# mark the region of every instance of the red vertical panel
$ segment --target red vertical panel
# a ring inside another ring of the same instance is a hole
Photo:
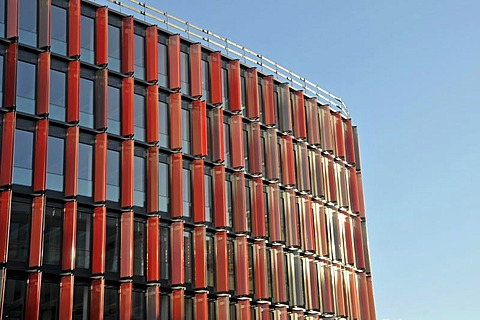
[[[46,189],[46,178],[47,156],[48,127],[48,119],[42,119],[38,121],[37,120],[35,137],[34,160],[33,190],[35,192],[40,192]]]
[[[318,235],[321,239],[321,253],[319,253],[323,256],[327,256],[328,254],[327,232],[326,217],[325,212],[325,208],[322,204],[322,206],[320,206],[319,215],[319,219],[320,229],[321,233]]]
[[[319,113],[318,115],[319,110],[317,104],[317,100],[314,98],[308,98],[306,101],[307,125],[307,134],[309,143],[313,145],[320,145],[320,138],[319,117]]]
[[[125,283],[121,283],[120,286],[120,299],[119,304],[120,312],[119,316],[120,320],[127,320],[132,318],[132,282],[127,282]]]
[[[229,297],[228,295],[226,296],[219,296],[217,299],[217,306],[216,311],[217,319],[230,319],[230,314],[229,309],[230,305],[229,301]]]
[[[121,191],[121,206],[124,208],[132,207],[134,202],[134,140],[127,140],[122,142],[122,153],[121,158],[122,168]]]
[[[336,118],[335,125],[335,136],[336,152],[336,156],[341,158],[345,158],[345,146],[344,133],[342,117],[340,113],[335,113],[332,115]]]
[[[250,300],[247,299],[243,300],[244,299],[237,301],[237,308],[238,320],[250,320],[251,316],[250,304]]]
[[[332,286],[332,280],[331,269],[329,265],[323,265],[321,268],[323,275],[322,273],[322,277],[323,283],[321,284],[322,290],[322,309],[323,313],[334,313],[333,297]]]
[[[76,225],[77,203],[76,201],[70,201],[65,203],[63,227],[62,255],[62,271],[73,270],[75,267],[75,259],[76,237]]]
[[[227,235],[226,231],[218,231],[215,235],[215,245],[216,255],[215,253],[216,261],[216,288],[217,292],[228,292],[229,288],[228,267],[228,252]]]
[[[288,320],[289,318],[288,312],[287,311],[287,307],[276,307],[274,312],[273,312],[276,317],[275,320]]]
[[[134,77],[127,77],[122,80],[122,101],[121,106],[122,110],[121,113],[122,117],[121,126],[121,135],[129,137],[134,134],[134,82]]]
[[[72,197],[77,195],[78,161],[78,155],[79,133],[79,127],[77,126],[67,128],[65,160],[65,197]]]
[[[73,306],[74,288],[74,277],[71,273],[70,275],[65,275],[61,277],[60,288],[59,315],[59,319],[72,319]]]
[[[11,204],[11,197],[12,191],[7,190],[0,192],[0,263],[7,263],[8,251],[9,228],[10,224]],[[0,298],[2,294],[0,291]]]
[[[177,34],[169,36],[168,51],[169,73],[169,89],[177,91],[181,88],[181,79],[180,56],[180,36]]]
[[[120,277],[125,278],[132,277],[133,273],[134,235],[134,215],[133,211],[128,211],[121,214],[121,244],[120,253],[121,251],[120,260]]]
[[[195,309],[194,307],[195,313],[195,319],[202,320],[208,320],[208,300],[207,293],[205,292],[195,293]]]
[[[317,273],[316,264],[314,259],[312,255],[309,258],[310,271],[310,281],[311,289],[312,303],[311,307],[315,310],[319,310],[320,309],[319,302],[319,286]]]
[[[277,303],[287,302],[286,291],[285,283],[286,283],[284,268],[285,268],[284,260],[283,247],[280,245],[276,245],[272,247],[273,255],[273,266],[272,264],[274,287],[274,297],[273,301]]]
[[[195,262],[194,260],[195,273],[194,280],[196,289],[202,289],[207,287],[206,278],[206,226],[200,226],[194,228],[194,256]]]
[[[106,190],[107,168],[107,133],[96,134],[95,143],[95,152],[94,154],[95,158],[94,167],[95,165],[94,174],[94,202],[106,202]]]
[[[158,30],[156,25],[146,27],[146,80],[149,82],[156,82],[158,79]]]
[[[51,29],[50,25],[51,15],[51,0],[38,1],[38,12],[37,14],[38,20],[37,24],[38,28],[38,48],[47,49],[50,47],[50,39]]]
[[[36,115],[44,115],[48,114],[49,110],[50,96],[50,52],[43,52],[39,54],[38,61],[37,84],[37,98]]]
[[[353,132],[352,121],[351,119],[347,119],[346,121],[345,119],[345,143],[346,161],[350,164],[355,164],[355,154],[354,137]]]
[[[193,215],[194,223],[201,223],[205,221],[205,193],[204,166],[204,162],[201,158],[193,161],[193,191],[194,189],[193,196]]]
[[[299,246],[300,242],[298,230],[297,226],[299,225],[298,218],[298,212],[296,202],[295,190],[290,189],[285,191],[284,195],[286,199],[286,205],[285,203],[287,215],[286,227],[287,231],[287,244],[290,246]]]
[[[356,264],[356,268],[359,269],[365,269],[365,258],[364,254],[363,237],[362,230],[361,221],[359,217],[354,217],[352,223],[353,221],[354,242],[355,252]]]
[[[279,154],[276,129],[272,128],[268,128],[266,132],[265,150],[268,150],[265,155],[266,178],[271,181],[276,181],[280,179],[279,160]]]
[[[211,110],[211,124],[212,140],[211,138],[212,144],[212,155],[211,157],[213,162],[219,163],[223,163],[225,160],[225,152],[224,129],[224,122],[223,109],[219,108],[214,108],[216,109]],[[228,141],[225,143],[229,143]]]
[[[71,123],[75,123],[79,121],[79,108],[80,98],[79,94],[80,86],[80,61],[77,60],[69,62],[68,67],[68,80],[67,103],[67,122]]]
[[[106,65],[108,62],[108,7],[104,6],[97,9],[96,14],[96,45],[95,49],[96,55],[96,65]]]
[[[146,138],[148,143],[154,143],[158,142],[159,138],[158,109],[158,85],[152,85],[147,87],[147,113],[146,120],[147,124],[146,133]],[[147,67],[147,71],[149,70]]]
[[[264,121],[265,125],[269,126],[271,125],[275,125],[276,119],[275,114],[274,91],[274,81],[273,76],[267,76],[263,78],[263,84],[264,106]]]
[[[215,227],[227,227],[226,214],[226,199],[225,180],[226,182],[225,167],[223,166],[215,166],[213,170],[214,195],[214,201]]]
[[[353,248],[352,228],[351,223],[351,218],[347,216],[345,219],[345,235],[346,249],[346,253],[347,263],[353,266],[355,262],[355,258]]]
[[[103,130],[107,129],[108,123],[108,69],[101,69],[96,72],[95,79],[95,93],[94,100],[95,104],[94,113],[94,128],[98,130]]]
[[[80,54],[80,41],[81,37],[80,32],[80,16],[81,0],[69,0],[68,21],[68,57],[78,57]]]
[[[365,273],[358,273],[357,276],[358,278],[359,300],[361,319],[372,319],[370,311],[370,307],[368,293],[367,282]]]
[[[7,44],[5,62],[4,97],[3,106],[8,108],[16,105],[16,97],[17,69],[18,47],[18,43],[12,43],[8,45]],[[9,15],[7,20],[11,20]]]
[[[283,184],[290,186],[295,185],[295,167],[293,147],[293,142],[291,136],[286,135],[282,137],[282,164]]]
[[[247,89],[246,87],[247,95],[247,117],[251,119],[257,119],[260,117],[259,102],[258,81],[257,68],[248,68],[247,71]]]
[[[337,308],[337,315],[344,316],[346,316],[346,312],[345,299],[343,285],[343,277],[342,270],[338,268],[336,268],[335,273],[335,284]]]
[[[243,172],[236,172],[232,175],[233,177],[232,189],[233,207],[234,227],[235,233],[240,233],[247,232],[246,206],[245,181],[245,177]]]
[[[255,241],[254,247],[255,253],[255,260],[254,258],[255,266],[254,268],[255,272],[255,299],[264,299],[268,298],[267,287],[267,283],[266,252],[266,244],[264,240],[259,241]]]
[[[7,39],[18,38],[19,34],[19,1],[15,0],[7,0],[6,3],[6,23],[7,21],[6,30],[6,37]]]
[[[364,195],[363,188],[362,175],[361,173],[357,173],[357,185],[358,189],[359,213],[361,218],[365,219],[365,210]]]
[[[253,237],[266,237],[265,213],[264,206],[264,201],[263,182],[262,178],[252,178],[252,195],[251,199],[252,219],[252,233]]]
[[[322,121],[321,131],[322,139],[322,149],[329,152],[333,151],[333,140],[331,123],[330,116],[331,118],[329,106],[325,105],[321,105]]]
[[[249,284],[248,261],[248,244],[246,236],[240,236],[235,239],[235,265],[236,291],[236,295],[245,296],[249,294]]]
[[[147,212],[152,213],[157,212],[159,208],[159,178],[158,174],[159,158],[159,152],[157,147],[154,146],[147,149]]]
[[[149,217],[147,221],[147,281],[157,281],[159,278],[159,224],[159,218],[156,216],[152,217]]]
[[[201,61],[202,48],[200,43],[195,43],[190,45],[190,50],[189,54],[190,62],[190,95],[195,98],[198,98],[202,96],[202,65]]]
[[[373,285],[371,276],[367,276],[366,278],[368,295],[369,306],[370,316],[372,320],[375,320],[376,318],[376,314],[375,309],[374,302]]]
[[[280,205],[279,184],[269,184],[268,187],[268,197],[269,205],[268,203],[269,225],[269,239],[273,242],[278,242],[282,241],[281,223],[280,210]]]
[[[170,200],[170,213],[172,218],[179,218],[183,216],[183,192],[182,157],[182,153],[176,153],[171,155],[171,162],[170,185],[171,189]]]
[[[244,167],[244,150],[243,143],[244,145],[243,136],[243,124],[241,115],[233,115],[231,118],[230,133],[231,141],[231,145],[236,147],[231,148],[230,153],[231,151],[231,164],[234,169],[239,169]]]
[[[241,87],[240,64],[240,60],[234,60],[229,62],[229,95],[230,111],[237,112],[242,110],[242,100]]]
[[[170,124],[169,122],[170,128],[170,149],[175,150],[180,150],[182,147],[182,123],[181,100],[181,93],[175,93],[170,95]]]
[[[91,291],[90,314],[90,319],[95,320],[102,320],[104,313],[104,279],[103,278],[97,279],[92,280]]]
[[[358,303],[359,303],[357,288],[357,280],[356,275],[354,271],[350,272],[349,273],[349,285],[350,291],[349,291],[351,303],[351,314],[353,319],[358,319],[359,317],[359,307]]]
[[[201,157],[206,156],[207,152],[206,111],[206,105],[205,101],[194,100],[192,104],[191,116],[192,132],[192,154],[195,156],[199,156]]]
[[[93,237],[92,260],[92,274],[103,274],[105,270],[105,257],[106,235],[106,207],[102,206],[103,207],[97,207],[94,209],[93,222]]]
[[[308,251],[314,251],[314,242],[315,244],[314,237],[313,227],[312,206],[311,199],[307,196],[304,200],[304,212],[305,234],[305,250]]]
[[[209,63],[210,71],[210,77],[211,99],[211,103],[214,105],[218,105],[222,104],[223,100],[222,93],[222,63],[221,52],[217,51],[210,54],[210,65]]]
[[[171,303],[172,309],[172,319],[176,320],[180,320],[184,319],[185,314],[184,309],[184,290],[182,289],[176,289],[172,291],[172,305]]]
[[[271,318],[270,309],[269,304],[257,304],[258,312],[258,313],[257,319],[262,320],[270,320]]]
[[[122,64],[122,73],[128,74],[132,74],[134,71],[134,20],[133,16],[123,18],[122,24]]]
[[[262,162],[263,164],[262,155],[261,130],[259,122],[252,122],[249,126],[248,136],[249,142],[248,140],[249,153],[248,157],[249,165],[249,172],[252,174],[262,174]],[[268,150],[267,154],[271,150],[267,149]]]
[[[306,124],[306,119],[304,99],[304,95],[302,91],[293,91],[295,101],[294,104],[294,111],[293,109],[294,117],[294,136],[299,139],[306,139],[307,135]]]
[[[171,228],[171,256],[172,268],[172,277],[171,281],[172,285],[179,285],[184,283],[184,221],[173,222]]]
[[[35,272],[28,275],[27,288],[25,310],[25,319],[39,319],[39,310],[40,300],[41,286],[42,272]]]
[[[326,161],[327,159],[328,167],[328,176],[329,196],[329,202],[337,203],[336,181],[335,176],[335,163],[332,157],[328,156],[327,155]]]
[[[30,240],[29,263],[29,267],[37,267],[41,266],[42,249],[43,237],[43,232],[44,212],[45,200],[44,196],[33,197],[32,211]]]

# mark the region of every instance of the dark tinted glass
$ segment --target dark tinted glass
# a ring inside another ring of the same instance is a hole
[[[190,119],[190,113],[187,109],[182,109],[182,152],[186,154],[190,154],[191,140]]]
[[[26,263],[28,256],[30,228],[31,212],[31,206],[30,204],[13,201],[12,204],[10,220],[9,245],[8,256],[8,261],[13,262],[21,262]]]
[[[145,39],[143,36],[135,34],[134,37],[134,73],[136,78],[143,79],[145,78]]]
[[[162,161],[159,165],[159,211],[164,212],[168,212],[169,196],[169,165],[166,163],[162,163]]]
[[[146,256],[145,253],[145,245],[146,239],[145,222],[135,222],[134,225],[134,275],[140,276],[144,277],[145,261]]]
[[[204,177],[205,189],[205,217],[206,221],[211,222],[212,222],[212,212],[213,204],[212,189],[213,181],[212,176],[208,174],[207,176],[207,173]],[[210,169],[207,170],[210,171]]]
[[[213,288],[215,284],[215,253],[214,242],[212,236],[206,236],[206,246],[207,268],[207,286]]]
[[[132,320],[141,320],[146,319],[145,297],[145,292],[143,291],[138,291],[134,290],[132,293]]]
[[[182,174],[183,199],[183,212],[184,216],[189,217],[191,213],[191,179],[190,170],[188,169],[183,169]]]
[[[108,85],[108,132],[115,134],[120,134],[121,104],[121,92],[120,88],[113,87]]]
[[[49,117],[61,121],[65,121],[66,92],[66,73],[55,70],[50,70],[50,106]]]
[[[33,151],[33,138],[34,136],[32,132],[17,129],[15,135],[14,165],[13,180],[14,184],[18,184],[22,185],[31,186],[32,182],[32,173]]]
[[[209,70],[209,62],[204,60],[202,60],[202,92],[203,100],[204,98],[207,102],[211,102],[210,95],[210,86],[209,81],[210,77]]]
[[[193,310],[194,312],[194,307],[193,298],[188,296],[185,296],[184,300],[185,316],[184,320],[192,320],[194,319]]]
[[[170,319],[170,295],[165,293],[162,293],[160,300],[160,319]]]
[[[52,207],[47,206],[45,211],[44,240],[43,262],[47,265],[59,265],[62,247],[62,236],[63,214],[63,209]]]
[[[1,54],[0,57],[0,104],[3,105],[3,85],[4,67],[4,58]]]
[[[81,19],[81,60],[90,63],[94,64],[94,58],[95,32],[94,19],[89,17],[83,16],[82,14]]]
[[[88,196],[92,196],[92,184],[93,170],[92,166],[93,160],[93,146],[83,143],[79,143],[79,153],[78,176],[78,191],[79,195]]]
[[[135,156],[134,159],[134,197],[134,205],[136,206],[145,207],[145,176],[146,166],[145,162],[146,162],[145,158],[137,156]]]
[[[119,258],[119,252],[120,240],[119,242],[120,228],[119,219],[115,217],[107,217],[106,226],[106,253],[105,266],[107,272],[114,272],[114,273],[118,272]]]
[[[94,81],[84,78],[80,78],[80,118],[79,125],[91,128],[93,127],[93,120],[94,92]]]
[[[107,171],[108,169],[107,176],[107,200],[116,202],[119,200],[120,184],[120,152],[112,150],[108,150],[107,155]]]
[[[231,177],[228,175],[227,174],[226,187],[226,217],[227,225],[232,227],[232,184],[229,178]]]
[[[67,51],[67,10],[53,5],[51,7],[51,51],[59,54],[66,55]]]
[[[224,150],[225,164],[226,166],[230,166],[230,130],[229,132],[230,127],[228,123],[224,123]]]
[[[37,46],[37,5],[38,7],[37,1],[19,0],[20,4],[19,9],[20,10],[19,17],[19,42],[27,44],[33,46]]]
[[[169,122],[168,115],[168,104],[160,101],[159,104],[159,144],[161,147],[168,148],[169,146],[169,137],[168,132],[169,128],[168,123]]]
[[[181,74],[181,92],[184,94],[189,95],[190,93],[189,82],[190,84],[189,65],[189,57],[188,53],[182,52],[180,52],[180,56]]]
[[[226,110],[229,110],[229,87],[228,70],[224,68],[222,68],[222,91],[223,103]]]
[[[92,224],[91,220],[92,218],[91,214],[81,211],[77,211],[77,221],[76,244],[76,268],[90,269],[90,260],[92,228]]]
[[[90,288],[88,285],[81,285],[75,284],[74,288],[73,311],[73,319],[78,320],[84,320],[89,319],[89,314]]]
[[[184,270],[185,282],[189,283],[193,283],[193,246],[192,233],[189,231],[185,231],[184,234]]]
[[[109,55],[108,64],[108,68],[115,71],[120,72],[121,62],[121,29],[115,26],[109,25],[108,28],[108,57]]]
[[[118,289],[114,288],[105,288],[104,297],[104,319],[114,320],[118,319]]]
[[[16,103],[16,107],[17,111],[25,112],[26,113],[35,114],[35,104],[36,82],[36,65],[34,64],[23,61],[18,61],[17,68],[17,82]]]
[[[0,0],[0,37],[5,37],[5,19],[6,11],[5,0]]]
[[[59,284],[52,282],[42,282],[41,286],[40,309],[40,319],[56,319],[58,313],[59,291]]]
[[[145,138],[145,98],[144,96],[139,94],[135,94],[134,97],[134,105],[135,109],[134,116],[134,120],[135,126],[134,131],[135,139],[143,141]]]
[[[170,258],[170,237],[169,228],[165,227],[160,227],[160,234],[159,238],[160,244],[160,279],[165,280],[169,280],[170,270],[170,262],[169,264]]]
[[[64,160],[64,139],[56,137],[50,136],[48,138],[48,151],[47,174],[47,179],[46,181],[47,189],[58,191],[63,191]]]
[[[26,280],[7,278],[5,285],[4,299],[3,310],[3,315],[4,319],[23,319],[25,306],[26,292]]]
[[[163,87],[167,87],[168,85],[168,55],[167,46],[161,43],[158,43],[158,68],[159,72],[158,75],[159,79],[158,80],[158,84]]]

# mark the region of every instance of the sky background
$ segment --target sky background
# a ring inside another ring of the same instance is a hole
[[[480,308],[480,277],[476,269],[480,263],[478,216],[480,169],[474,164],[480,155],[479,131],[480,101],[480,1],[404,0],[391,1],[261,0],[178,0],[172,1],[146,0],[148,4],[221,35],[260,53],[343,98],[349,108],[354,123],[359,128],[366,207],[377,316],[378,320],[454,319],[478,319]]]

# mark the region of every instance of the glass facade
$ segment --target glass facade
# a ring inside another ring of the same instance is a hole
[[[67,51],[67,9],[52,5],[51,10],[51,52],[57,53],[62,55],[66,55]]]
[[[35,64],[23,61],[18,61],[17,68],[17,86],[16,107],[17,111],[19,111],[31,114],[35,114],[35,108],[36,86],[36,66]]]

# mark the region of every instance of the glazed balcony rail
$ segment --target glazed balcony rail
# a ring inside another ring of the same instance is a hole
[[[272,72],[278,81],[287,82],[295,89],[303,90],[308,95],[315,96],[320,103],[327,104],[338,111],[346,118],[350,118],[348,108],[341,98],[336,96],[305,78],[291,71],[266,57],[215,33],[192,24],[151,6],[145,3],[134,0],[126,0],[122,1],[114,0],[92,0],[96,3],[109,6],[109,7],[122,13],[130,14],[143,21],[163,27],[168,31],[174,31],[190,40],[195,40],[212,49],[218,50],[230,57],[235,56],[239,57],[246,64],[252,66],[259,67],[260,71]]]

